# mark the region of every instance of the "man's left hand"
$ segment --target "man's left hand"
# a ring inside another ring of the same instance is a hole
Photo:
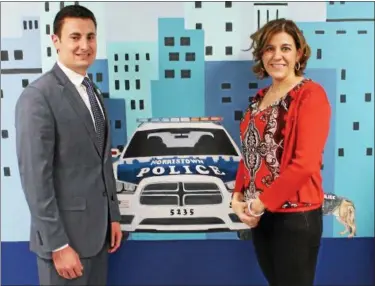
[[[119,247],[121,245],[122,237],[123,234],[122,233],[121,227],[119,222],[112,222],[111,225],[111,243],[110,248],[108,252],[110,253],[114,253]]]

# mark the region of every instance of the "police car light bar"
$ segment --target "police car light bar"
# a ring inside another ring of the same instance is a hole
[[[208,117],[175,117],[155,118],[139,118],[138,117],[137,122],[141,123],[152,122],[219,122],[223,120],[223,118],[218,116],[212,116]]]

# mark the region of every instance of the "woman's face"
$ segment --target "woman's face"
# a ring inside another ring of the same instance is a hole
[[[262,58],[263,65],[266,71],[272,79],[277,81],[281,81],[291,76],[295,76],[295,67],[300,58],[300,51],[297,51],[295,43],[293,38],[288,33],[284,32],[280,32],[272,36],[271,40],[266,45]]]

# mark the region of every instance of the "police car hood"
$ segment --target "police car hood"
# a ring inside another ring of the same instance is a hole
[[[142,180],[150,177],[170,175],[176,176],[181,175],[193,175],[212,176],[220,178],[224,183],[234,181],[236,176],[239,161],[240,157],[227,156],[185,157],[146,158],[139,159],[127,159],[122,161],[117,164],[117,180],[137,184]]]

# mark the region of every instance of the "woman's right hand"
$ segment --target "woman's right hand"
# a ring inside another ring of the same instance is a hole
[[[260,217],[256,217],[249,215],[246,211],[248,206],[247,202],[243,202],[243,195],[240,193],[236,193],[233,195],[232,204],[232,208],[235,213],[239,218],[240,220],[251,228],[252,228],[256,227],[260,219]]]

